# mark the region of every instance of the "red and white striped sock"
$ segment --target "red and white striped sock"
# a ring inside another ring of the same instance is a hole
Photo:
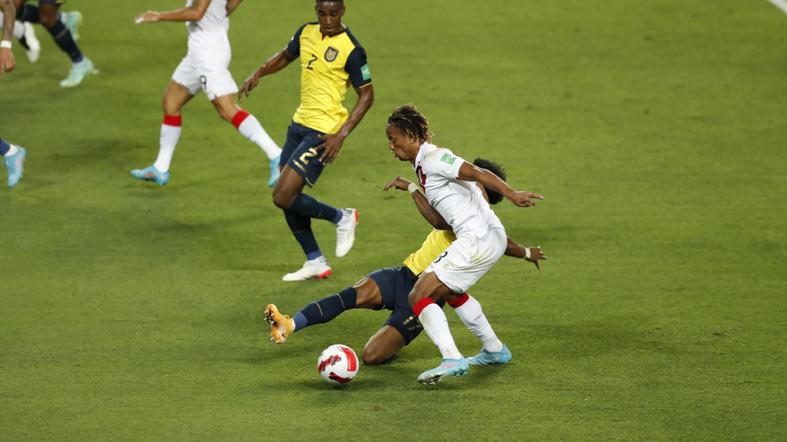
[[[243,110],[241,110],[236,113],[231,122],[242,135],[260,147],[270,160],[280,156],[281,150],[272,138],[268,134],[257,119],[254,116]]]
[[[417,302],[413,309],[427,334],[440,351],[443,359],[461,359],[462,355],[458,349],[451,334],[447,319],[442,309],[430,298],[424,298]]]
[[[462,322],[469,330],[481,340],[484,349],[490,352],[497,352],[503,349],[503,343],[499,340],[482,310],[480,303],[473,297],[466,293],[455,300],[447,302],[452,306]]]
[[[176,116],[165,115],[161,126],[160,141],[160,148],[159,153],[154,165],[157,170],[163,173],[169,171],[173,155],[181,133],[182,125],[182,118],[180,115]]]

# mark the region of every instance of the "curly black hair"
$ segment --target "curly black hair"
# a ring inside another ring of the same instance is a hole
[[[504,181],[506,180],[506,174],[504,168],[500,164],[481,158],[476,158],[472,163],[477,167],[482,168],[490,171]],[[492,205],[499,203],[504,199],[503,195],[491,189],[484,187],[487,193],[489,204]]]
[[[429,128],[428,120],[413,104],[406,104],[396,108],[388,118],[388,124],[400,130],[405,135],[412,139],[416,140],[421,143],[427,142],[433,135]]]

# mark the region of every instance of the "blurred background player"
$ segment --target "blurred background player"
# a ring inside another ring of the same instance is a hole
[[[283,281],[297,281],[326,278],[333,272],[319,247],[311,227],[311,219],[315,218],[329,221],[337,225],[336,257],[345,256],[352,248],[359,211],[352,209],[337,209],[303,193],[304,185],[314,186],[325,166],[336,158],[345,140],[362,119],[373,103],[374,93],[365,50],[341,20],[346,10],[343,1],[327,0],[316,0],[315,9],[319,22],[302,25],[296,32],[288,45],[269,59],[246,79],[241,88],[240,97],[247,96],[258,84],[261,77],[278,72],[295,60],[301,57],[301,99],[288,130],[281,160],[282,175],[273,193],[274,204],[284,211],[287,224],[306,255],[306,261],[300,270],[283,275]],[[348,84],[352,84],[358,96],[358,100],[349,115],[343,104]]]
[[[502,195],[520,207],[534,206],[533,199],[544,199],[541,195],[530,192],[514,190],[504,181],[489,171],[466,162],[449,150],[430,143],[431,135],[427,118],[411,105],[405,105],[398,108],[389,116],[386,134],[389,140],[389,148],[399,160],[410,162],[423,188],[428,202],[450,226],[457,238],[419,277],[408,298],[410,305],[430,338],[438,348],[443,358],[440,365],[419,375],[418,381],[424,384],[434,384],[448,376],[461,376],[468,372],[469,364],[456,347],[445,314],[436,302],[465,292],[492,268],[507,249],[507,237],[503,225],[485,201],[477,183]]]
[[[35,63],[40,58],[41,45],[35,33],[35,30],[31,23],[15,20],[13,28],[13,36],[25,50],[28,59],[31,63]],[[4,23],[4,13],[0,12],[0,24]],[[61,16],[65,13],[61,12]]]
[[[77,29],[82,20],[81,12],[72,12],[60,14],[59,9],[65,0],[39,0],[35,6],[26,0],[14,0],[17,9],[16,18],[19,22],[40,23],[51,34],[56,44],[72,60],[72,67],[67,77],[60,82],[60,86],[65,88],[74,87],[80,84],[87,75],[98,73],[90,59],[84,56],[76,42],[78,35]],[[28,36],[23,34],[23,46],[29,49],[28,56],[32,61],[37,60],[38,55],[34,50],[34,44],[27,40]]]
[[[177,67],[165,92],[163,100],[164,117],[161,129],[159,154],[154,164],[146,168],[131,170],[132,176],[140,180],[151,181],[163,186],[170,181],[170,164],[181,133],[182,120],[180,111],[196,93],[202,89],[223,120],[233,124],[242,135],[260,147],[269,159],[270,176],[267,185],[273,188],[279,177],[278,163],[281,150],[255,117],[239,107],[236,100],[237,86],[228,69],[231,58],[231,48],[228,34],[230,14],[235,10],[242,0],[187,0],[185,7],[174,11],[166,12],[149,11],[135,18],[136,24],[166,21],[185,22],[188,30],[188,52]]]
[[[0,40],[0,75],[13,70],[15,66],[15,60],[12,50],[12,43],[14,23],[15,9],[14,5],[11,0],[0,0],[0,6],[3,12],[3,27],[2,40]],[[13,145],[0,138],[0,156],[2,156],[8,172],[8,176],[7,183],[9,188],[14,188],[23,175],[23,164],[26,157],[26,150],[21,147]]]
[[[448,226],[439,214],[428,203],[425,197],[416,187],[411,194],[422,216],[436,228],[427,236],[420,248],[405,259],[403,266],[377,270],[363,278],[354,285],[335,294],[309,304],[291,318],[281,314],[274,304],[267,305],[264,316],[271,327],[271,340],[279,345],[295,332],[316,324],[328,322],[347,310],[359,308],[376,310],[385,309],[392,311],[384,326],[370,338],[363,350],[362,358],[365,364],[378,364],[385,363],[420,334],[422,326],[415,316],[408,302],[408,296],[419,276],[456,238],[450,230],[439,230]],[[498,339],[476,299],[466,293],[447,300],[465,325],[483,342],[480,354],[468,359],[472,365],[497,365],[509,363],[512,354]],[[527,259],[538,267],[540,259],[546,259],[540,248],[526,248],[509,239],[506,255]],[[474,164],[489,170],[504,179],[506,174],[499,165],[483,159],[475,159]],[[384,189],[392,187],[407,189],[415,185],[398,177]],[[482,189],[490,204],[496,204],[504,198],[492,190]],[[442,306],[442,300],[437,303]]]
[[[28,153],[26,151],[23,147],[14,145],[0,138],[0,156],[2,156],[7,170],[7,186],[10,188],[14,188],[22,177],[23,175],[24,162]],[[9,0],[1,0],[4,1],[11,1]]]

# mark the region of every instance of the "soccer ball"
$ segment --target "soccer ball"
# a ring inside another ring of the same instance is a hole
[[[323,351],[318,358],[317,367],[321,377],[326,381],[333,384],[345,384],[351,381],[357,375],[359,368],[359,362],[356,354],[350,347],[340,344],[336,344],[330,346]]]

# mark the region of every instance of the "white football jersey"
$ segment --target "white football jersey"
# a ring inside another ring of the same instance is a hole
[[[459,169],[465,161],[449,150],[429,143],[422,144],[415,161],[414,168],[431,206],[437,210],[451,227],[457,237],[468,235],[479,237],[485,236],[491,227],[505,230],[502,224],[485,199],[482,192],[475,182],[465,181],[458,179]]]
[[[188,21],[186,24],[190,34],[205,32],[214,32],[218,31],[227,32],[229,28],[229,21],[226,10],[227,0],[212,0],[203,17],[198,21]],[[190,7],[194,0],[186,0],[186,7]]]

